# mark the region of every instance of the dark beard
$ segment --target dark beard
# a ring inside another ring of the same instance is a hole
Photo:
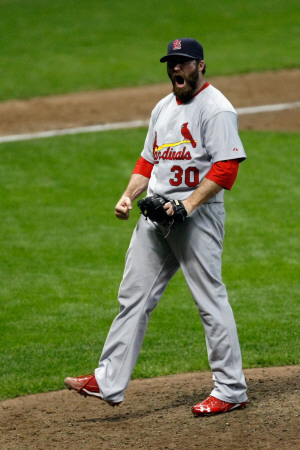
[[[192,98],[194,94],[198,84],[199,76],[198,68],[196,67],[194,71],[188,75],[175,73],[172,69],[168,70],[168,74],[173,86],[173,92],[180,101],[184,103],[188,101]],[[180,88],[175,84],[176,77],[180,77],[186,81],[184,87]]]

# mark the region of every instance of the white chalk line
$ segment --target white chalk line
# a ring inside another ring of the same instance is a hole
[[[149,125],[149,120],[136,120],[134,121],[103,124],[77,127],[58,130],[53,130],[30,133],[2,136],[0,136],[0,143],[14,142],[34,139],[47,138],[66,135],[73,135],[83,133],[90,133],[107,131],[133,128],[146,127]],[[238,108],[236,110],[239,115],[263,113],[264,112],[272,112],[281,111],[299,108],[300,106],[300,101],[295,101],[297,102],[266,105]]]

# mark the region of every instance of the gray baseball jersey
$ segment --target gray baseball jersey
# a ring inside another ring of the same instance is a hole
[[[190,194],[200,183],[210,169],[213,163],[225,160],[238,159],[242,160],[246,158],[245,152],[238,133],[238,118],[235,110],[231,104],[221,92],[207,83],[205,88],[201,90],[199,94],[194,97],[193,101],[185,104],[178,104],[174,95],[170,94],[159,102],[152,112],[148,133],[141,156],[154,165],[151,176],[148,189],[148,195],[156,193],[181,200],[187,198]],[[224,191],[220,191],[212,201],[223,202]]]

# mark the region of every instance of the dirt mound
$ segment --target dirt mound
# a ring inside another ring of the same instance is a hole
[[[121,406],[113,408],[98,399],[83,397],[74,392],[63,391],[27,396],[5,401],[0,403],[1,430],[0,441],[0,448],[7,449],[94,449],[218,449],[297,449],[299,442],[299,394],[300,366],[291,366],[244,370],[249,389],[249,402],[245,410],[235,410],[229,413],[211,417],[195,418],[190,411],[191,406],[206,397],[212,388],[211,372],[192,373],[141,380],[133,380],[128,388],[125,401]]]

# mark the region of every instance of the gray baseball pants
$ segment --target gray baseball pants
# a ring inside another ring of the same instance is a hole
[[[180,267],[198,308],[205,331],[209,363],[213,374],[214,388],[211,394],[221,400],[233,403],[239,403],[247,400],[246,392],[247,388],[242,370],[242,360],[234,316],[228,301],[227,293],[221,277],[221,261],[224,233],[225,210],[223,203],[206,203],[193,212],[184,223],[175,225],[165,239],[159,227],[141,217],[134,231],[126,257],[125,269],[119,292],[120,311],[113,322],[105,343],[98,367],[94,372],[104,400],[112,402],[123,402],[125,389],[128,385],[142,345],[151,313],[161,297],[169,281]]]

